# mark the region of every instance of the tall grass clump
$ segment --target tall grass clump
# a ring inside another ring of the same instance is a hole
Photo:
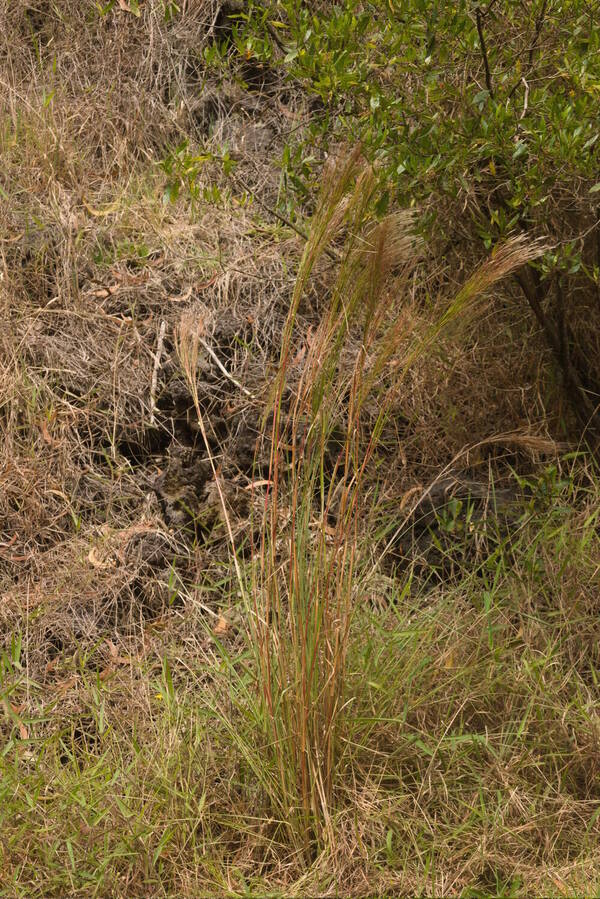
[[[412,214],[400,212],[375,222],[376,177],[357,149],[324,173],[322,186],[299,266],[281,343],[279,363],[265,414],[265,432],[270,439],[269,468],[264,501],[250,566],[241,565],[230,533],[233,560],[246,611],[249,658],[244,665],[223,650],[234,707],[251,729],[242,727],[221,710],[233,738],[267,797],[272,814],[287,832],[290,842],[307,860],[319,849],[334,843],[335,778],[344,754],[342,737],[353,699],[347,692],[346,660],[355,593],[369,535],[365,532],[372,492],[372,463],[393,397],[410,366],[460,317],[472,314],[493,283],[541,253],[541,247],[519,238],[508,241],[479,269],[451,301],[442,304],[440,316],[421,333],[411,333],[407,325],[407,283],[422,250],[412,231]],[[325,256],[337,266],[326,312],[309,339],[300,345],[296,326],[301,302],[316,265]],[[179,334],[179,355],[194,390],[197,338],[190,329]],[[205,430],[199,405],[196,401],[201,430]]]
[[[396,321],[388,316],[384,288],[388,272],[397,267],[406,276],[416,255],[407,217],[391,218],[365,231],[364,223],[374,194],[374,177],[354,152],[337,171],[326,173],[318,206],[300,266],[281,348],[280,364],[271,402],[272,423],[268,494],[253,585],[252,634],[257,651],[260,697],[268,742],[274,755],[279,807],[294,838],[305,848],[333,837],[329,826],[335,773],[345,702],[345,661],[352,606],[353,585],[358,573],[362,490],[368,462],[376,445],[377,434],[365,442],[362,425],[366,401],[377,391],[379,377],[396,342]],[[302,295],[314,265],[343,227],[347,237],[327,310],[299,365],[293,361],[295,320]]]

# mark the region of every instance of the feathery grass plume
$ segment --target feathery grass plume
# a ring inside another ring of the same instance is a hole
[[[275,410],[274,435],[278,427],[281,398],[287,372],[293,332],[299,305],[314,267],[316,263],[335,238],[345,221],[352,227],[352,223],[360,222],[375,188],[375,180],[371,171],[365,168],[359,145],[337,165],[331,159],[324,172],[322,185],[308,236],[300,262],[282,339],[278,376],[275,381],[275,389],[270,405]],[[349,194],[352,185],[354,190]]]
[[[456,322],[476,313],[481,306],[484,298],[491,287],[526,264],[539,258],[550,248],[547,242],[542,239],[531,239],[526,235],[517,235],[496,246],[492,254],[473,274],[455,296],[438,319],[406,359],[402,372],[402,378],[419,355],[435,342],[441,333],[446,331]]]

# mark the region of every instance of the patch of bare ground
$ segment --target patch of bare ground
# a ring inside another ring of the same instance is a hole
[[[424,893],[589,891],[598,880],[597,545],[593,476],[558,461],[557,421],[545,412],[550,380],[518,297],[501,285],[481,313],[415,362],[394,398],[368,486],[373,498],[356,592],[357,628],[349,649],[348,688],[357,697],[353,728],[346,734],[334,790],[336,807],[320,849],[309,861],[290,842],[253,767],[264,748],[228,691],[228,673],[243,671],[248,658],[230,541],[242,563],[249,555],[269,476],[269,419],[264,418],[280,361],[281,341],[304,241],[282,213],[280,156],[287,141],[300,139],[312,111],[299,86],[225,45],[240,8],[220,2],[69,3],[0,1],[0,308],[0,881],[2,894],[30,896],[270,895]],[[409,282],[392,271],[386,290],[390,310],[402,302],[406,343],[428,329],[459,276],[424,253]],[[292,405],[337,273],[335,253],[320,260],[298,308],[285,409]],[[197,335],[196,399],[178,357],[176,336],[183,330]],[[181,166],[186,154],[204,159],[191,187]],[[226,62],[209,66],[206,50],[218,45]],[[173,178],[182,190],[174,203],[164,196]],[[498,526],[498,496],[512,509]],[[348,348],[349,366],[361,351],[358,338]]]

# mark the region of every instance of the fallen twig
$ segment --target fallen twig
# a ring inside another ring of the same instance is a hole
[[[157,383],[162,354],[164,340],[166,329],[166,321],[162,319],[160,327],[156,353],[154,359],[154,364],[151,384],[150,399],[150,424],[155,425],[156,397]]]
[[[199,337],[199,342],[208,353],[224,375],[247,396],[252,399],[255,399],[254,395],[230,374],[212,349],[203,338]]]

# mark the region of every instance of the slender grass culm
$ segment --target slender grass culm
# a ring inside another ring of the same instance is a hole
[[[266,797],[274,820],[279,822],[293,848],[309,861],[318,851],[335,842],[334,821],[336,772],[342,758],[343,734],[353,698],[346,691],[345,667],[356,582],[366,541],[362,529],[370,494],[364,483],[396,388],[411,366],[461,316],[473,315],[478,302],[495,282],[544,251],[540,244],[509,239],[471,278],[424,334],[409,333],[403,307],[403,290],[420,256],[419,242],[412,229],[413,213],[395,213],[376,223],[372,214],[378,182],[358,149],[326,171],[299,267],[281,342],[279,365],[265,414],[265,430],[271,441],[268,486],[249,572],[239,562],[229,527],[235,572],[246,609],[249,663],[242,665],[221,646],[234,708],[251,727],[241,729],[231,718],[231,710],[217,710]],[[337,266],[327,310],[301,354],[296,346],[298,309],[316,264],[326,252]],[[177,347],[195,398],[194,335],[180,330]],[[201,429],[205,425],[196,401]]]

